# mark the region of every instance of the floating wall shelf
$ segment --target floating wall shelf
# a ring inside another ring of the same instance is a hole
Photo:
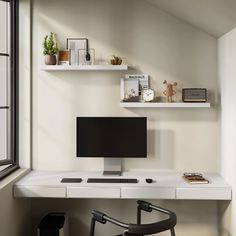
[[[73,66],[55,65],[44,65],[42,68],[42,70],[47,71],[126,71],[128,70],[128,66],[126,65],[79,65]]]
[[[160,103],[148,102],[144,103],[140,102],[121,102],[120,105],[121,107],[128,108],[210,108],[210,103]]]

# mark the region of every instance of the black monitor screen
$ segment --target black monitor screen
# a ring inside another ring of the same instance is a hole
[[[77,146],[76,144],[77,157],[143,157],[147,157],[147,123],[145,117],[77,117]]]

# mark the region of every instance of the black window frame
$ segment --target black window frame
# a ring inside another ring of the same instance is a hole
[[[9,159],[3,160],[0,161],[0,166],[10,165],[1,171],[0,172],[0,180],[2,179],[14,171],[19,168],[19,123],[18,125],[19,117],[19,103],[18,105],[19,97],[19,0],[1,0],[1,1],[10,3],[10,54],[2,53],[0,51],[0,56],[10,56],[10,101],[11,107],[2,107],[2,109],[10,109],[10,150]]]

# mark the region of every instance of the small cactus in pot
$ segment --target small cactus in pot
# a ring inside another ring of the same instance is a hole
[[[44,38],[43,47],[43,54],[45,57],[45,64],[48,65],[56,65],[57,63],[56,56],[59,50],[58,43],[56,38],[56,34],[51,32],[50,35],[46,35]]]

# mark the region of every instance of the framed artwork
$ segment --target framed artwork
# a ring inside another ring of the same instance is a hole
[[[79,50],[86,50],[86,47],[88,47],[88,39],[86,38],[67,38],[67,49],[71,50],[70,51],[70,64],[73,65],[79,65]]]

